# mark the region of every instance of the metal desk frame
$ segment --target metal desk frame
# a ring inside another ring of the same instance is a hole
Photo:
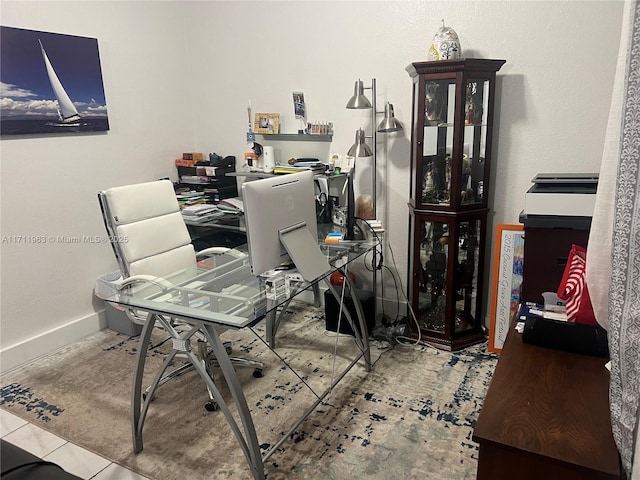
[[[164,372],[178,353],[183,354],[194,367],[215,399],[231,428],[245,456],[255,480],[265,480],[264,463],[316,408],[331,391],[360,360],[364,357],[366,371],[371,371],[371,361],[367,327],[361,305],[356,294],[352,296],[360,328],[356,328],[347,308],[343,305],[343,313],[356,335],[355,339],[359,352],[347,367],[333,379],[330,385],[279,440],[265,454],[261,454],[253,419],[240,383],[215,326],[235,329],[250,328],[266,318],[267,346],[273,350],[275,346],[275,339],[283,310],[276,316],[278,306],[286,306],[301,291],[312,287],[317,295],[320,282],[324,282],[339,302],[340,294],[329,281],[330,274],[343,268],[336,266],[335,258],[331,262],[332,268],[328,274],[311,282],[300,281],[288,296],[267,300],[263,287],[258,287],[258,294],[250,298],[202,290],[202,286],[213,280],[226,279],[229,284],[243,278],[260,286],[259,279],[251,276],[247,262],[233,261],[223,267],[199,273],[172,286],[154,284],[137,290],[124,290],[106,300],[148,312],[147,318],[141,333],[134,371],[131,404],[133,449],[136,454],[143,449],[143,426],[155,391]],[[143,373],[152,332],[158,323],[172,336],[173,348],[156,374],[142,402]],[[237,408],[240,424],[236,420],[201,359],[191,349],[190,341],[197,332],[202,332],[213,351]],[[377,243],[351,241],[352,245],[324,245],[325,250],[336,249],[340,258],[347,254],[347,264],[377,248]],[[211,297],[208,309],[189,306],[190,295],[204,295]],[[174,327],[171,318],[178,319],[189,326],[188,331],[180,333]],[[348,275],[344,275],[346,285],[352,292],[354,288]],[[213,308],[219,302],[227,302],[226,308]]]

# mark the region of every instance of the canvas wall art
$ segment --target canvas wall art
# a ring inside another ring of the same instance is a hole
[[[523,277],[524,255],[524,233],[522,224],[499,224],[496,228],[493,271],[493,286],[488,352],[501,352],[511,321],[516,314],[520,303],[520,293]]]
[[[2,26],[0,30],[0,122],[1,136],[22,135],[60,134],[84,132],[99,132],[109,130],[107,110],[97,39]]]

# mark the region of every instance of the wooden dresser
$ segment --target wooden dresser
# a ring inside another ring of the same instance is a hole
[[[608,402],[609,372],[605,367],[606,359],[525,344],[512,325],[508,334],[474,430],[473,440],[479,444],[478,480],[518,479],[522,480],[557,480],[622,479],[619,457],[612,435]]]

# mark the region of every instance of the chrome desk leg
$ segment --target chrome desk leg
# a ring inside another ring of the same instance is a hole
[[[204,381],[209,391],[213,396],[227,420],[239,443],[248,462],[255,480],[265,480],[263,463],[253,421],[243,392],[228,355],[226,348],[220,339],[214,326],[197,322],[191,324],[191,330],[185,335],[181,335],[173,329],[171,325],[156,314],[149,314],[141,333],[132,392],[132,423],[134,452],[138,454],[143,448],[143,439],[142,432],[146,414],[155,390],[162,375],[171,361],[180,350],[184,353]],[[187,345],[191,337],[198,331],[204,332],[221,369],[238,410],[244,433],[240,429],[227,404],[217,388],[207,370],[198,357],[188,347],[184,350],[173,349],[154,378],[147,396],[141,409],[142,385],[145,361],[152,331],[156,321],[160,321],[165,329],[170,332],[173,338]]]
[[[312,287],[314,298],[314,305],[315,307],[319,307],[321,306],[321,302],[320,291],[319,282],[317,282],[312,285]]]
[[[159,322],[162,326],[171,336],[175,340],[179,340],[178,344],[183,345],[190,345],[190,338],[198,332],[199,326],[195,325],[191,325],[191,330],[185,334],[181,334],[175,330],[170,321],[159,315],[154,314],[150,314],[141,334],[140,349],[138,353],[132,398],[132,417],[134,452],[137,453],[143,449],[143,438],[142,434],[147,412],[154,397],[156,390],[160,384],[164,374],[173,361],[176,355],[181,352],[187,355],[193,365],[192,354],[189,357],[190,347],[186,350],[174,348],[167,356],[162,365],[156,373],[147,391],[141,408],[140,404],[144,367],[146,359],[146,354],[149,346],[150,338],[150,334],[156,322]],[[145,331],[147,324],[150,324],[149,331]],[[148,321],[153,317],[153,322]]]
[[[346,283],[349,288],[360,327],[356,328],[355,324],[346,306],[342,304],[342,312],[349,323],[354,333],[356,344],[361,348],[365,361],[365,366],[367,371],[371,371],[371,360],[369,338],[369,332],[364,317],[364,313],[360,302],[356,294],[354,286],[348,276],[343,274]],[[339,305],[342,303],[340,294],[326,277],[325,282]]]
[[[265,321],[266,329],[266,335],[267,343],[271,348],[275,348],[275,338],[279,322],[277,314],[277,307],[275,307],[276,301],[267,298],[267,306],[266,323]]]
[[[280,313],[277,312],[276,301],[267,298],[267,304],[266,329],[267,343],[271,349],[276,348],[276,334],[283,317],[289,305],[294,299],[299,287],[295,285],[292,290],[289,297],[286,301],[280,308]],[[313,286],[314,292],[315,306],[320,307],[319,285],[316,282]]]
[[[225,348],[214,326],[207,324],[202,325],[209,343],[213,350],[237,408],[244,432],[244,436],[236,421],[212,380],[204,368],[193,355],[196,369],[214,394],[222,412],[223,412],[241,447],[255,479],[260,480],[265,480],[264,466],[254,425],[248,405],[241,386]]]
[[[140,336],[133,381],[131,404],[133,448],[135,453],[140,452],[143,448],[141,416],[142,383],[147,351],[150,343],[150,338],[157,318],[156,314],[149,313]],[[147,395],[147,401],[150,401],[152,395]]]

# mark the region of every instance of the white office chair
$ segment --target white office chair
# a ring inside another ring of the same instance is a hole
[[[152,182],[116,187],[99,192],[98,196],[106,229],[123,277],[126,285],[139,281],[146,282],[162,282],[164,277],[181,269],[194,271],[197,267],[197,256],[185,223],[182,217],[172,183],[166,179]],[[212,379],[213,368],[218,366],[215,357],[207,346],[202,334],[198,338],[198,356]],[[262,377],[263,363],[242,358],[230,357],[232,365],[242,367],[254,368],[254,377]],[[159,383],[161,385],[193,368],[192,363],[186,363],[162,377]],[[197,254],[229,254],[246,257],[242,261],[248,261],[246,254],[236,252],[224,247],[213,247]],[[148,313],[128,309],[127,314],[132,321],[139,324],[144,324]],[[209,400],[204,407],[211,411],[217,409],[217,403],[209,390]],[[225,342],[228,354],[231,350],[231,342]],[[142,394],[144,399],[149,389]]]

